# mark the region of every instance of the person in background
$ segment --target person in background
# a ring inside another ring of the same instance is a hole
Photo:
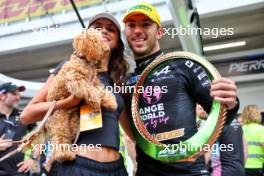
[[[221,134],[219,138],[216,142],[212,147],[211,150],[205,153],[205,159],[208,166],[208,170],[210,171],[212,176],[223,176],[227,175],[230,176],[234,176],[238,175],[243,176],[244,174],[244,168],[243,170],[244,165],[243,150],[245,147],[243,137],[242,127],[241,126],[237,119],[234,119],[230,125],[225,125]],[[208,114],[204,110],[198,103],[196,109],[197,116],[201,119],[203,119],[203,125],[208,117]],[[225,150],[220,150],[223,148]]]
[[[208,116],[207,112],[203,109],[201,105],[197,104],[196,107],[196,119],[197,127],[198,129],[203,126],[206,121]]]
[[[247,105],[246,108],[245,106],[241,115],[243,124],[243,129],[244,135],[248,145],[248,157],[245,164],[246,176],[262,176],[264,175],[263,171],[264,155],[264,127],[261,123],[261,113],[260,108],[256,105]]]
[[[20,120],[18,108],[18,104],[20,99],[20,92],[25,90],[25,86],[17,86],[9,82],[0,85],[0,158],[4,156],[18,147],[12,145],[12,140],[21,140],[26,133],[34,127],[32,126],[26,126],[21,124]],[[18,153],[0,162],[0,176],[21,176],[28,175],[30,169],[32,165],[33,167],[34,162],[32,158],[28,158],[27,160],[24,160],[26,154]]]

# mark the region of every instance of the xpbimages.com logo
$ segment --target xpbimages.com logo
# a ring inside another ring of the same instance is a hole
[[[185,27],[184,26],[180,26],[176,28],[163,28],[164,32],[164,36],[165,35],[171,36],[171,38],[175,38],[179,36],[188,36],[199,35],[208,36],[212,36],[212,38],[217,38],[220,36],[229,36],[234,35],[234,29],[232,28],[197,28],[189,26]]]
[[[197,151],[201,152],[201,151],[205,152],[209,152],[209,150],[212,154],[216,154],[220,152],[229,152],[234,150],[234,148],[233,144],[227,144],[229,145],[224,144],[220,144],[216,143],[212,145],[207,144],[201,145],[186,144],[181,142],[178,144],[170,144],[166,145],[166,147],[157,154],[161,157],[170,156],[185,156],[188,152],[193,151]]]
[[[104,92],[102,91],[105,90],[109,91],[113,93],[120,94],[129,94],[136,93],[136,92],[140,94],[146,94],[147,96],[151,96],[157,94],[164,94],[168,92],[168,87],[166,86],[160,86],[156,85],[150,86],[139,86],[138,85],[137,90],[135,86],[131,86],[125,85],[123,82],[121,85],[117,85],[115,82],[113,86],[99,86],[97,87],[100,92]]]
[[[48,142],[47,144],[31,144],[32,148],[32,151],[37,151],[41,154],[47,155],[48,153],[52,153],[58,151],[67,151],[78,152],[84,155],[87,150],[90,151],[98,152],[101,151],[101,144],[88,144],[90,145],[83,144],[79,145],[75,144],[54,144],[49,141]]]
[[[164,35],[170,36],[171,38],[175,38],[179,36],[193,36],[195,35],[210,36],[213,38],[217,38],[221,36],[231,36],[235,34],[234,28],[216,27],[210,28],[206,27],[200,28],[201,27],[183,26],[181,25],[177,27],[173,27],[163,28],[164,32],[163,36]],[[81,31],[79,27],[64,27],[59,25],[49,24],[48,22],[47,26],[41,27],[20,29],[23,31],[24,30],[30,30],[34,36],[72,36],[73,34],[77,34]],[[6,31],[8,26],[5,24],[0,24],[0,33],[2,30],[2,32]],[[83,31],[87,30],[89,29],[84,28]]]
[[[59,25],[49,25],[49,23],[46,27],[34,28],[31,29],[33,33],[34,36],[72,36],[72,34],[77,34],[81,32],[81,38],[86,38],[86,36],[90,31],[92,35],[97,34],[101,34],[101,30],[100,28],[96,29],[91,28],[87,29],[88,28],[83,28],[81,31],[80,28],[74,27],[62,27]]]

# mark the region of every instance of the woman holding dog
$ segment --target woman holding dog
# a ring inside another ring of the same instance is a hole
[[[85,175],[102,176],[106,175],[121,176],[126,176],[127,174],[122,158],[118,151],[119,149],[119,121],[124,125],[128,124],[125,117],[125,105],[121,95],[114,93],[118,106],[117,110],[113,111],[102,109],[102,113],[103,127],[88,131],[81,132],[77,142],[78,146],[78,150],[75,151],[77,155],[76,159],[73,161],[65,161],[59,168],[58,175]],[[113,86],[113,83],[120,84],[126,76],[128,66],[124,58],[124,45],[121,39],[120,26],[116,19],[111,15],[107,13],[101,13],[94,16],[90,19],[88,28],[100,29],[102,33],[103,39],[110,47],[110,53],[107,58],[104,59],[98,74],[100,81],[106,86]],[[52,73],[45,84],[35,97],[33,98],[25,108],[21,116],[21,120],[23,124],[29,124],[41,120],[44,116],[52,104],[52,102],[46,102],[46,97],[50,86],[55,75],[60,70],[56,68],[56,72]],[[57,101],[55,108],[59,109],[62,108],[69,108],[79,106],[82,100],[71,96],[63,100]],[[81,53],[77,53],[75,57],[82,57]],[[130,128],[127,126],[123,126],[123,128]]]

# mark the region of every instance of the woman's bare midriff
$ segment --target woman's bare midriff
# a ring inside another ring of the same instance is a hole
[[[77,151],[75,151],[76,154],[80,156],[84,157],[101,162],[110,162],[118,160],[120,157],[120,155],[118,151],[114,149],[109,147],[101,146],[95,149],[91,150],[92,149],[86,146],[79,146]]]

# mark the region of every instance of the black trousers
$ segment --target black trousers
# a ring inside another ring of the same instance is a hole
[[[100,162],[83,157],[79,156],[78,155],[74,161],[67,161],[62,164],[58,169],[58,176],[108,176],[128,176],[126,169],[124,165],[124,161],[121,155],[120,159],[116,161],[110,162]]]
[[[199,157],[194,161],[192,162],[172,163],[165,163],[154,159],[145,154],[139,147],[136,147],[137,155],[137,169],[136,176],[209,176],[209,172],[208,172],[205,164],[205,160],[203,156]]]
[[[17,173],[11,172],[0,170],[0,176],[29,176],[29,173]]]
[[[141,167],[142,166],[137,167],[137,169],[136,176],[209,176],[209,174],[207,170],[194,171],[193,172],[191,168],[185,169],[179,170],[181,169],[175,170],[171,169],[170,171],[168,168],[160,168],[162,167],[151,165],[153,166],[147,165],[149,166],[145,166]],[[156,169],[158,167],[161,169]]]
[[[246,176],[264,176],[264,172],[263,174],[262,169],[245,169],[246,171]]]

